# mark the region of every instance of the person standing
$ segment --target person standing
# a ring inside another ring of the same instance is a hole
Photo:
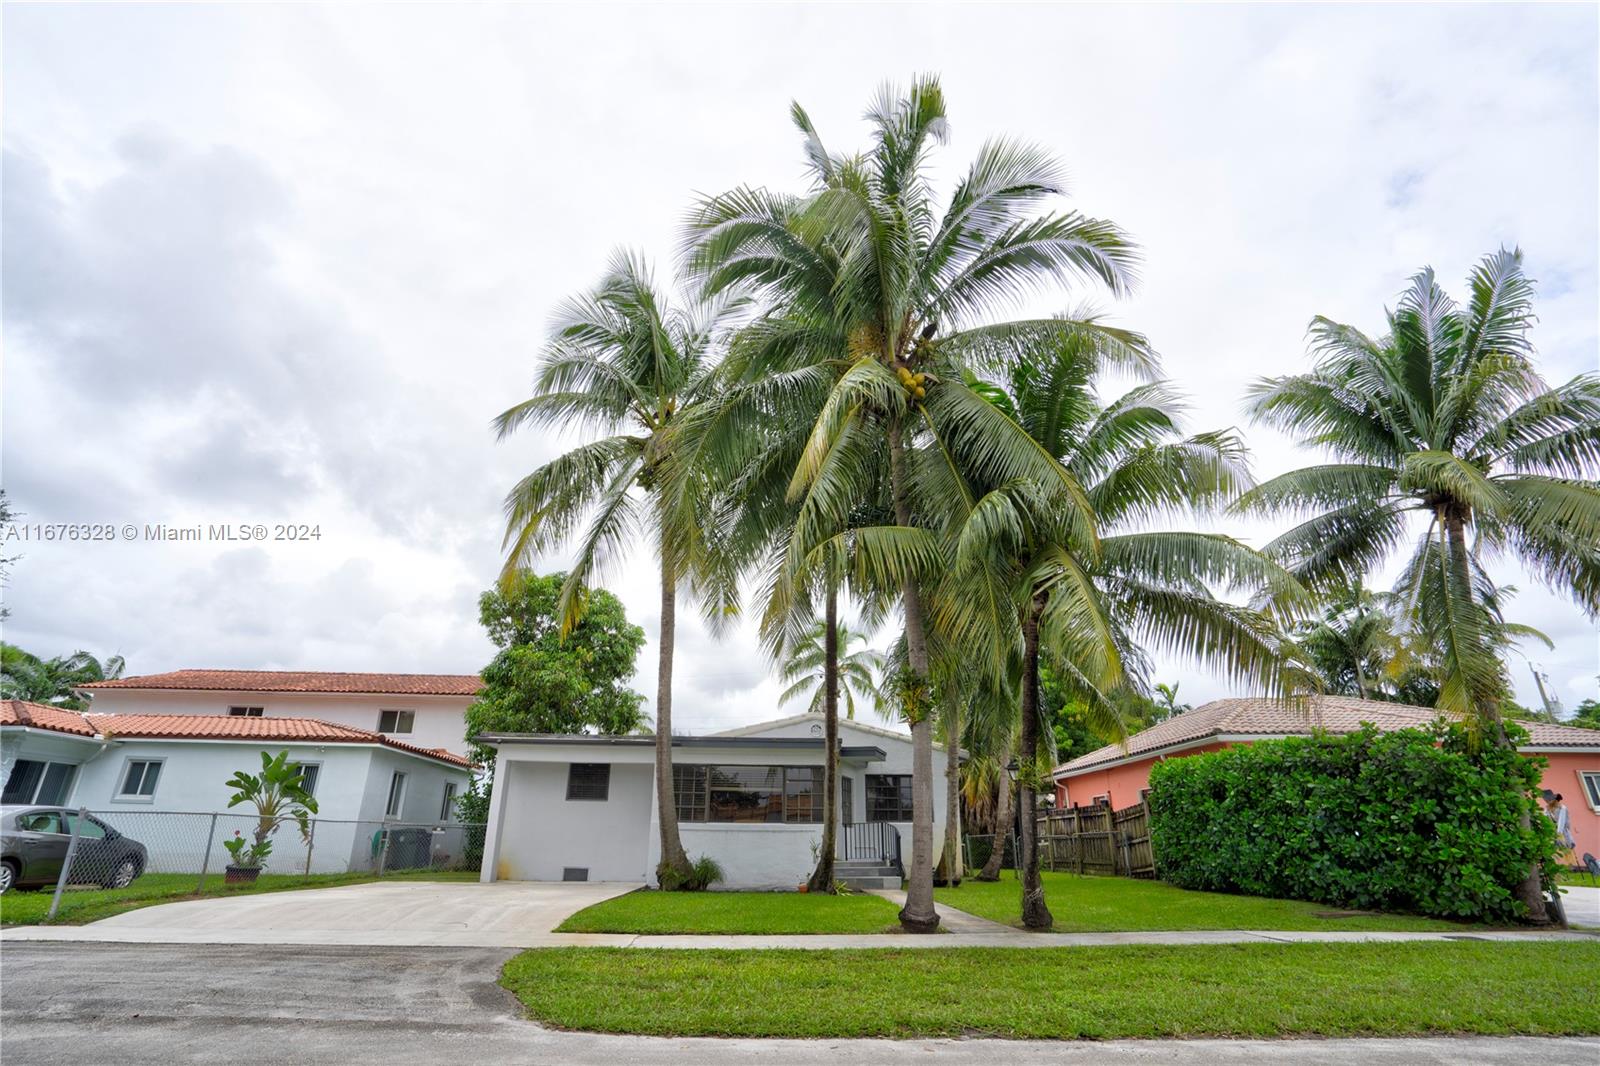
[[[1575,851],[1576,843],[1571,831],[1570,814],[1563,801],[1564,796],[1549,789],[1544,789],[1541,794],[1544,801],[1547,814],[1555,824],[1558,850],[1556,857],[1559,866],[1575,866]]]

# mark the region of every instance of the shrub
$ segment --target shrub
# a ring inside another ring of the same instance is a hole
[[[703,856],[693,862],[687,875],[681,873],[664,863],[657,866],[657,880],[661,889],[667,891],[702,891],[712,884],[725,879],[725,872],[718,862],[710,856]]]
[[[1354,733],[1267,741],[1159,763],[1150,774],[1153,847],[1160,877],[1181,887],[1315,901],[1344,907],[1404,911],[1466,920],[1502,921],[1526,915],[1514,892],[1535,860],[1553,871],[1554,833],[1534,800],[1543,761],[1488,746],[1473,751],[1461,727],[1440,722],[1429,728],[1381,732],[1369,725]]]

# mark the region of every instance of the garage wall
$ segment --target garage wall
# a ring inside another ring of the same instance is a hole
[[[647,879],[647,837],[650,826],[653,765],[612,763],[608,800],[566,800],[568,762],[506,761],[497,773],[495,796],[504,802],[496,876],[513,880],[561,880],[563,867],[586,867],[591,881],[641,881]]]

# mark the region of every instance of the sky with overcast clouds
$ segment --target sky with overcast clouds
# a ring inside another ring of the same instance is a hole
[[[1595,6],[751,6],[373,7],[9,6],[4,15],[3,484],[26,522],[317,524],[318,542],[24,544],[7,590],[6,639],[40,653],[124,654],[132,674],[186,666],[472,672],[490,656],[474,601],[497,572],[504,490],[571,440],[530,434],[497,446],[488,420],[523,396],[554,303],[593,280],[617,245],[642,247],[666,279],[689,198],[744,182],[799,190],[803,174],[786,107],[799,98],[835,149],[864,143],[861,112],[880,81],[930,69],[943,75],[954,136],[938,160],[947,181],[990,135],[1011,134],[1050,146],[1069,166],[1073,208],[1120,223],[1144,245],[1141,289],[1110,309],[1119,323],[1147,332],[1190,397],[1194,429],[1235,425],[1251,378],[1305,368],[1303,329],[1316,312],[1375,330],[1410,273],[1430,263],[1455,294],[1475,259],[1502,244],[1521,244],[1540,289],[1537,340],[1550,381],[1597,369],[1597,302],[1597,12]],[[748,631],[718,642],[680,610],[676,723],[696,733],[772,717],[778,687]],[[1556,651],[1530,650],[1568,707],[1596,693],[1600,633],[1576,608],[1505,564],[1499,573],[1522,589],[1509,613],[1552,634]],[[643,551],[607,579],[653,639],[658,615],[651,558]],[[1162,661],[1156,674],[1196,703],[1228,688],[1188,662]],[[1247,429],[1260,476],[1310,460],[1267,431]],[[652,646],[642,656],[638,688],[653,690]],[[1520,699],[1537,699],[1522,660],[1515,664]],[[1033,302],[1044,313],[1077,300],[1077,293]],[[1268,527],[1232,526],[1259,545]]]

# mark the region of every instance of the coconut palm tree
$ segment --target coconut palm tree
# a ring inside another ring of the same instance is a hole
[[[1038,285],[1088,279],[1123,292],[1131,282],[1134,251],[1114,225],[1075,214],[1041,210],[1063,191],[1062,169],[1046,152],[1002,139],[987,143],[945,204],[938,204],[928,174],[930,153],[948,134],[943,93],[936,78],[922,76],[905,93],[886,86],[867,112],[874,143],[862,156],[830,154],[804,110],[795,104],[791,116],[802,134],[814,188],[799,198],[746,187],[703,201],[692,217],[686,262],[710,294],[748,283],[796,322],[825,322],[824,335],[846,340],[827,355],[840,368],[790,480],[790,495],[813,505],[794,530],[805,557],[841,537],[869,466],[886,468],[893,522],[849,531],[858,571],[879,585],[896,586],[907,646],[907,668],[891,685],[913,737],[913,827],[907,903],[900,916],[907,930],[932,931],[939,924],[932,902],[932,694],[923,583],[941,568],[940,528],[960,506],[950,475],[911,460],[925,440],[957,471],[971,469],[1002,480],[1032,474],[1063,498],[1063,512],[1083,507],[1073,480],[1004,415],[967,387],[960,372],[965,356],[1028,335],[1050,335],[1061,328],[1054,320],[993,322],[994,313]]]
[[[829,661],[833,661],[838,692],[843,694],[847,719],[855,720],[857,696],[878,711],[885,706],[875,677],[885,661],[883,655],[867,645],[851,652],[852,645],[866,643],[867,635],[839,622],[834,627],[833,656],[828,655],[827,622],[818,619],[811,627],[804,642],[794,647],[780,669],[780,680],[789,686],[780,697],[780,704],[808,696],[807,711],[818,714],[823,708]]]
[[[1166,383],[1155,378],[1157,359],[1141,337],[1127,335],[1109,348],[1104,331],[1074,328],[1001,364],[993,380],[978,384],[991,403],[1008,413],[1082,488],[1100,535],[1082,537],[1025,478],[972,485],[974,501],[959,536],[954,580],[958,591],[942,595],[938,626],[955,644],[978,645],[990,634],[1000,655],[1021,654],[1021,701],[1018,737],[1020,849],[1024,925],[1045,930],[1053,925],[1039,874],[1036,834],[1037,794],[1048,779],[1041,757],[1040,666],[1042,662],[1088,707],[1091,727],[1105,736],[1122,736],[1125,728],[1109,695],[1126,688],[1147,696],[1149,664],[1145,650],[1158,648],[1211,663],[1242,683],[1281,689],[1303,683],[1286,643],[1269,615],[1219,599],[1211,587],[1248,588],[1278,607],[1297,602],[1301,591],[1284,570],[1230,537],[1208,533],[1133,530],[1161,517],[1223,505],[1250,482],[1241,443],[1228,431],[1181,436],[1178,399]],[[1097,397],[1096,378],[1112,364],[1136,369],[1151,379],[1105,404]]]
[[[660,567],[660,629],[655,715],[655,762],[661,857],[658,878],[665,884],[680,884],[690,871],[678,831],[671,759],[673,655],[679,583],[686,579],[716,617],[725,594],[706,512],[710,490],[703,478],[681,461],[687,438],[678,429],[687,411],[713,394],[715,358],[725,331],[737,322],[738,300],[720,297],[689,308],[671,306],[657,290],[646,263],[632,254],[618,253],[594,291],[564,303],[540,361],[533,396],[502,413],[494,422],[501,440],[525,426],[585,427],[610,434],[553,459],[519,481],[506,498],[505,578],[511,579],[537,555],[578,536],[575,557],[562,586],[558,604],[564,634],[578,621],[594,574],[627,546],[646,536],[655,545]]]
[[[1595,617],[1600,608],[1600,374],[1583,374],[1552,388],[1538,375],[1531,337],[1534,293],[1519,250],[1502,250],[1484,257],[1468,277],[1468,302],[1460,306],[1444,293],[1430,268],[1415,275],[1379,337],[1320,316],[1309,327],[1314,365],[1309,373],[1262,379],[1250,390],[1250,415],[1327,454],[1331,461],[1286,473],[1255,488],[1238,502],[1241,509],[1272,515],[1311,512],[1312,516],[1276,538],[1265,549],[1308,584],[1327,590],[1357,581],[1415,536],[1395,592],[1399,618],[1438,654],[1439,706],[1497,745],[1509,745],[1500,716],[1508,680],[1498,644],[1487,558],[1507,553]],[[1535,919],[1545,914],[1536,870],[1518,893]]]
[[[17,699],[75,710],[88,709],[89,701],[78,694],[76,687],[94,682],[120,678],[125,668],[122,656],[111,656],[102,661],[90,653],[81,650],[68,655],[42,659],[12,644],[0,644],[0,698]]]

